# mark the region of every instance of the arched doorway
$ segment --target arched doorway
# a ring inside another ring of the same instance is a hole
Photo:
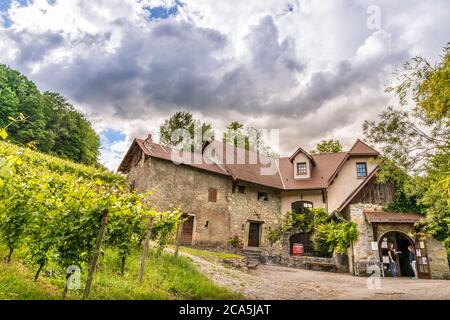
[[[391,273],[390,266],[388,260],[388,244],[393,243],[395,250],[402,252],[397,255],[397,275],[400,276],[410,277],[414,277],[414,273],[410,264],[409,263],[409,253],[408,246],[414,246],[412,239],[405,234],[401,232],[395,231],[390,232],[386,233],[380,238],[379,243],[379,247],[380,257],[387,272],[390,277]]]

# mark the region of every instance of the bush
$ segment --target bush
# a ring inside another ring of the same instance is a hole
[[[234,235],[228,239],[228,244],[232,246],[237,252],[237,248],[238,249],[243,247],[243,243],[239,236],[238,235]]]
[[[286,213],[285,217],[279,225],[273,229],[269,231],[268,235],[268,239],[270,242],[272,244],[280,240],[283,235],[294,227],[297,227],[306,232],[313,230],[315,226],[321,223],[327,219],[328,215],[323,208],[311,208],[303,214],[299,214],[290,211]]]
[[[351,242],[357,240],[357,228],[355,223],[350,221],[331,221],[318,225],[315,229],[312,239],[315,251],[324,256],[331,256],[334,252],[344,254]]]

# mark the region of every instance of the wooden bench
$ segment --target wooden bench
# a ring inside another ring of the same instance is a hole
[[[312,268],[314,265],[318,266],[322,268],[323,267],[331,267],[335,273],[336,271],[337,273],[337,269],[335,264],[333,263],[324,262],[306,261],[305,263],[306,269],[312,270]]]

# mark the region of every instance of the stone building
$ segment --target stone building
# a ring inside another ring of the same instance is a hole
[[[117,170],[127,175],[126,179],[132,188],[142,191],[153,191],[151,202],[160,210],[169,210],[180,206],[187,219],[182,227],[182,244],[200,247],[226,248],[230,237],[239,236],[245,249],[257,250],[263,254],[265,260],[303,268],[309,260],[335,264],[341,271],[349,271],[356,275],[364,274],[369,264],[379,262],[382,256],[371,249],[374,241],[387,237],[397,240],[395,233],[387,234],[390,224],[371,221],[370,211],[379,212],[380,208],[372,205],[381,205],[392,200],[393,188],[375,182],[377,151],[358,139],[348,152],[311,155],[299,147],[290,157],[274,159],[215,141],[205,143],[201,151],[196,153],[178,151],[153,142],[150,135],[146,140],[135,139]],[[330,214],[341,212],[346,218],[357,222],[360,236],[346,256],[329,259],[310,257],[313,253],[309,230],[294,230],[272,246],[267,239],[268,232],[279,224],[289,210],[300,215],[310,208],[322,208]],[[428,261],[432,267],[426,276],[444,277],[448,271],[448,264],[444,267],[443,244],[426,239]],[[302,242],[305,249],[305,257],[292,256],[292,244]],[[406,221],[394,224],[414,231],[411,223]],[[373,232],[375,224],[380,231],[375,236]]]

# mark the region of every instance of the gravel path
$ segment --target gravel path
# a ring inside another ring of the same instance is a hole
[[[200,257],[185,253],[179,253],[189,258],[198,266],[199,270],[219,285],[225,286],[234,291],[240,292],[249,299],[279,299],[283,300],[292,299],[298,300],[321,299],[369,299],[373,300],[386,299],[443,299],[450,300],[450,280],[413,280],[409,278],[381,278],[379,289],[369,289],[367,285],[367,278],[359,277],[354,277],[348,274],[340,274],[292,268],[270,265],[259,265],[256,270],[246,271],[225,267],[222,265],[209,262]]]

